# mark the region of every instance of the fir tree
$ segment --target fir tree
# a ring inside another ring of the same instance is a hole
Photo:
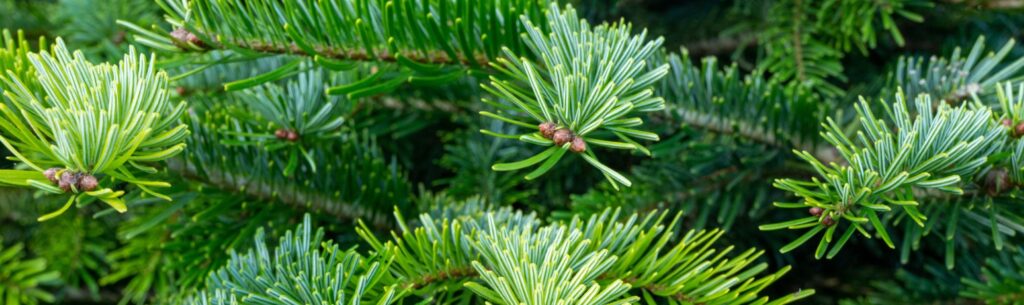
[[[830,0],[701,1],[413,0],[85,0],[29,1],[0,0],[0,156],[0,302],[7,304],[76,303],[209,304],[1024,304],[1023,201],[1024,167],[1024,53],[1014,40],[1024,19],[1014,1]]]

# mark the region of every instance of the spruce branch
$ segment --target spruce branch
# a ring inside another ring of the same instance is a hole
[[[758,68],[770,72],[772,80],[793,87],[800,87],[804,90],[809,90],[826,97],[834,97],[840,95],[843,90],[833,83],[845,81],[843,68],[839,61],[843,55],[841,51],[830,47],[821,40],[820,30],[814,26],[815,3],[810,1],[790,0],[777,2],[772,8],[771,15],[779,17],[772,19],[761,34],[766,55],[758,64]]]
[[[851,49],[856,48],[863,54],[876,47],[881,32],[888,32],[897,45],[904,45],[904,40],[895,20],[901,18],[915,22],[922,22],[924,18],[913,10],[930,6],[930,2],[915,0],[844,1],[827,0],[820,1],[789,0],[776,2],[771,6],[767,23],[758,40],[765,51],[765,56],[758,64],[758,68],[769,72],[772,80],[793,87],[800,87],[826,97],[838,97],[844,92],[836,83],[846,81],[841,60]]]
[[[158,8],[153,0],[130,0],[116,1],[94,0],[64,0],[52,8],[51,22],[58,27],[55,32],[65,39],[70,45],[76,46],[90,58],[107,60],[120,58],[123,53],[127,50],[126,31],[115,22],[119,19],[130,20],[135,23],[153,23],[158,21]],[[87,15],[82,12],[92,12]]]

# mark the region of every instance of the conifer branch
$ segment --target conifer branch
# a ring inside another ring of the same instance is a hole
[[[1005,126],[1016,126],[1014,112],[1021,99],[1006,100],[1016,95],[1011,92],[1001,97],[1011,119],[1000,119],[978,100],[954,108],[942,102],[934,111],[931,96],[919,95],[915,102],[917,116],[913,117],[900,92],[891,107],[883,107],[893,127],[874,114],[867,102],[863,100],[857,108],[864,130],[856,134],[857,142],[851,141],[834,121],[830,120],[823,135],[827,141],[836,147],[848,165],[824,164],[805,152],[796,152],[817,170],[822,180],[802,181],[791,179],[777,179],[775,186],[801,197],[802,203],[775,203],[782,208],[809,208],[810,216],[786,222],[761,226],[761,230],[788,229],[808,229],[804,235],[781,249],[786,253],[824,232],[816,252],[817,257],[825,256],[827,249],[830,259],[838,252],[856,230],[869,238],[868,229],[872,229],[891,248],[896,248],[888,231],[888,213],[902,213],[920,228],[936,220],[932,213],[944,213],[945,209],[933,209],[928,205],[934,205],[920,190],[947,192],[953,197],[963,197],[968,186],[981,174],[989,170],[989,157],[1003,150],[1011,134]],[[948,240],[953,239],[960,208],[953,206],[950,211]],[[850,224],[834,245],[832,235],[838,224],[847,220]],[[995,228],[1007,223],[992,216],[993,234],[999,234]],[[947,267],[953,267],[952,255],[947,255]],[[986,186],[993,188],[1008,187],[1007,182],[1002,185]],[[1005,177],[985,180],[1001,181]]]
[[[670,107],[672,117],[692,127],[714,133],[737,136],[761,143],[782,148],[795,148],[812,151],[817,156],[827,160],[834,160],[834,155],[826,148],[818,147],[815,137],[821,122],[830,106],[822,102],[806,91],[799,88],[787,87],[766,79],[760,72],[743,75],[735,65],[719,68],[717,59],[713,57],[703,58],[698,65],[692,61],[687,50],[683,49],[678,53],[665,54],[655,62],[666,62],[671,66],[670,73],[657,86],[658,94],[666,99]]]
[[[175,158],[167,161],[167,169],[189,180],[196,181],[212,186],[223,191],[243,194],[247,197],[266,202],[279,202],[303,210],[309,209],[334,216],[346,221],[364,220],[377,230],[386,230],[393,229],[394,225],[386,215],[360,204],[343,201],[337,198],[295,185],[276,185],[226,171],[206,168],[201,173],[194,164],[180,158]]]
[[[537,22],[548,5],[548,1],[507,0],[479,3],[464,0],[423,2],[363,0],[347,2],[337,1],[317,1],[303,2],[251,1],[241,9],[225,2],[206,0],[160,0],[170,21],[178,29],[168,32],[152,31],[124,22],[120,23],[134,30],[138,42],[168,51],[202,51],[210,49],[246,49],[254,52],[303,55],[322,58],[329,67],[336,60],[377,61],[407,63],[412,62],[411,66],[449,64],[484,67],[506,47],[520,52],[525,46],[519,41],[520,15]]]
[[[484,97],[482,101],[497,108],[499,113],[479,112],[482,115],[527,128],[531,132],[523,134],[502,134],[486,130],[481,133],[547,147],[541,152],[522,161],[495,164],[492,168],[498,171],[518,170],[539,165],[524,178],[531,181],[544,174],[568,152],[573,152],[601,171],[613,187],[632,185],[627,178],[599,161],[593,147],[597,146],[651,153],[637,141],[658,141],[658,134],[635,128],[643,124],[640,113],[660,111],[665,108],[664,98],[654,95],[653,85],[668,73],[669,67],[666,63],[653,67],[648,64],[659,49],[663,38],[647,41],[645,32],[637,35],[631,34],[631,24],[603,24],[592,28],[585,20],[578,19],[576,11],[570,6],[564,12],[554,4],[548,9],[548,26],[538,25],[523,17],[526,30],[523,39],[537,62],[503,48],[506,57],[498,59],[494,67],[500,72],[483,88],[498,98],[498,102]]]
[[[964,54],[959,46],[948,57],[901,57],[894,71],[889,74],[889,88],[901,88],[910,97],[915,97],[921,94],[927,94],[944,102],[955,105],[971,99],[976,96],[990,99],[995,93],[997,84],[1017,80],[1024,74],[1024,58],[1008,61],[1011,52],[1015,45],[1015,40],[1010,39],[996,52],[986,51],[985,36],[979,36],[971,48]],[[896,92],[885,92],[890,95]]]
[[[704,303],[730,300],[741,304],[767,302],[766,298],[757,296],[758,291],[787,272],[786,268],[760,279],[747,278],[766,269],[765,264],[751,265],[762,252],[751,249],[727,259],[725,255],[731,247],[712,257],[708,247],[722,235],[721,231],[691,231],[677,237],[675,228],[679,220],[678,215],[668,226],[662,222],[668,214],[655,212],[642,217],[636,214],[626,217],[611,209],[585,219],[575,218],[569,222],[544,225],[532,215],[514,211],[508,208],[489,210],[477,200],[447,206],[454,218],[435,219],[431,214],[420,214],[418,228],[407,227],[400,214],[396,214],[403,233],[393,233],[394,240],[381,242],[365,225],[358,232],[380,257],[394,257],[392,272],[398,285],[428,295],[449,286],[441,283],[461,283],[484,299],[506,302],[539,298],[551,301],[565,297],[568,291],[561,288],[585,286],[602,296],[597,303],[628,297],[629,283],[658,297],[689,299]],[[517,281],[508,286],[500,279],[515,276],[506,269],[523,259],[534,263],[537,268],[556,268],[541,262],[552,261],[556,258],[565,258],[573,269],[550,273],[559,276],[578,274],[584,282],[557,281],[541,286],[534,286],[532,281]],[[805,291],[780,298],[775,302],[788,303],[810,295],[814,291]],[[452,274],[452,270],[464,270],[470,264],[476,272]],[[549,251],[555,251],[562,254],[548,257]],[[607,258],[595,262],[594,257]]]
[[[156,171],[150,164],[160,162],[181,152],[186,145],[182,142],[189,132],[178,120],[185,110],[185,103],[172,104],[169,99],[167,74],[154,68],[155,57],[140,55],[132,48],[124,58],[115,65],[106,63],[94,64],[86,60],[80,51],[71,53],[60,38],[51,50],[44,49],[37,53],[26,52],[26,48],[16,46],[9,35],[5,34],[6,51],[2,54],[13,68],[0,76],[6,103],[0,103],[0,143],[30,170],[4,170],[0,178],[0,184],[33,187],[48,193],[71,195],[65,205],[56,211],[39,217],[40,222],[60,215],[74,202],[80,202],[85,198],[100,200],[119,212],[125,212],[127,207],[123,199],[124,191],[114,189],[115,181],[127,182],[143,192],[159,198],[169,199],[151,188],[169,187],[166,182],[149,180],[142,176]]]

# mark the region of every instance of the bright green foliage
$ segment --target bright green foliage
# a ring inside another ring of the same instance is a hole
[[[492,227],[476,239],[475,246],[481,255],[481,261],[474,261],[472,265],[487,286],[472,282],[467,283],[466,287],[488,300],[497,304],[592,304],[596,305],[617,304],[627,304],[637,301],[637,297],[624,297],[630,286],[618,279],[604,285],[596,283],[596,278],[613,265],[617,258],[609,255],[609,250],[587,251],[591,240],[583,240],[582,232],[559,226],[548,226],[536,231],[530,226],[499,230],[489,221]]]
[[[0,48],[0,71],[10,74],[16,75],[19,79],[23,79],[25,86],[34,90],[38,90],[38,83],[35,79],[35,72],[28,60],[28,55],[32,52],[30,44],[26,41],[24,31],[19,31],[13,36],[9,30],[5,29],[2,32],[3,48]],[[37,46],[39,49],[46,49],[45,38],[41,38]],[[4,82],[0,81],[0,95],[3,91],[8,90],[8,85]]]
[[[873,227],[889,247],[894,247],[886,228],[879,220],[878,213],[889,213],[895,208],[904,212],[917,224],[923,226],[927,219],[918,209],[922,202],[915,197],[914,188],[942,191],[954,194],[963,194],[962,185],[983,170],[989,155],[1000,149],[1007,130],[994,122],[991,110],[979,103],[970,103],[957,107],[942,103],[933,112],[931,96],[923,95],[916,98],[915,109],[919,114],[913,119],[902,94],[898,94],[891,108],[884,108],[891,124],[876,116],[867,101],[862,100],[857,109],[864,129],[857,133],[857,143],[846,137],[838,124],[830,120],[823,135],[828,142],[836,147],[848,165],[824,164],[806,152],[796,152],[814,167],[823,180],[804,181],[784,179],[775,182],[776,187],[793,193],[803,199],[802,203],[777,203],[779,207],[794,208],[818,207],[824,210],[819,216],[810,216],[787,222],[761,226],[765,230],[789,228],[794,229],[808,229],[807,233],[780,250],[787,252],[825,230],[815,256],[823,257],[841,220],[848,220],[850,224],[829,253],[829,257],[834,256],[856,229],[867,236],[866,226]]]
[[[430,295],[443,302],[468,302],[471,298],[458,293],[442,294],[463,284],[484,300],[507,304],[525,303],[550,304],[557,300],[576,302],[583,290],[602,295],[589,295],[587,300],[602,304],[641,296],[648,304],[660,300],[714,304],[766,304],[769,297],[758,296],[761,290],[789,271],[788,267],[762,278],[755,277],[767,268],[766,263],[754,264],[763,252],[752,249],[730,258],[731,248],[717,249],[711,245],[723,235],[721,231],[691,231],[677,236],[678,217],[667,226],[662,223],[667,213],[651,213],[646,216],[632,215],[624,218],[617,210],[608,209],[585,220],[577,218],[565,223],[542,224],[534,216],[509,209],[489,209],[478,200],[469,200],[419,217],[418,228],[406,227],[390,241],[382,242],[364,225],[359,233],[381,257],[395,257],[391,270],[399,287],[409,289],[414,293]],[[786,304],[808,296],[814,291],[804,291],[773,300],[770,304]],[[516,268],[523,270],[536,268],[537,273],[519,272]],[[520,274],[532,274],[529,280],[520,278]]]
[[[177,120],[185,110],[184,103],[172,104],[168,97],[166,73],[156,71],[152,60],[130,51],[118,65],[103,64],[95,65],[87,61],[80,52],[70,53],[59,38],[52,53],[29,54],[29,60],[36,71],[42,92],[34,92],[13,72],[2,79],[11,90],[4,93],[13,105],[0,105],[0,112],[5,116],[0,122],[3,144],[23,163],[40,173],[52,167],[60,167],[55,180],[66,174],[105,175],[100,182],[101,187],[91,191],[78,189],[74,184],[62,189],[45,180],[27,180],[27,183],[42,190],[58,194],[71,191],[75,194],[62,209],[40,218],[46,219],[60,214],[84,195],[102,200],[121,213],[127,209],[121,197],[125,192],[108,188],[115,180],[126,181],[157,197],[164,197],[149,188],[167,186],[165,182],[149,181],[136,176],[140,173],[151,173],[157,170],[145,164],[167,159],[184,149],[183,140],[189,131]]]
[[[296,230],[286,232],[272,253],[264,242],[265,237],[263,229],[256,232],[256,248],[242,254],[232,253],[232,257],[222,269],[212,274],[205,290],[188,303],[194,304],[208,302],[215,304],[227,304],[226,296],[240,304],[294,304],[359,304],[363,302],[380,305],[392,304],[397,296],[394,289],[381,287],[380,283],[387,274],[388,263],[386,259],[382,262],[369,258],[364,258],[353,250],[343,251],[330,241],[322,242],[324,234],[323,229],[313,230],[310,216],[306,215],[302,223]]]
[[[651,86],[668,72],[668,64],[648,70],[647,62],[660,46],[662,40],[646,41],[646,34],[633,35],[629,24],[600,25],[593,28],[585,21],[578,19],[576,11],[570,7],[563,13],[555,4],[548,11],[550,34],[524,17],[526,28],[524,39],[535,57],[540,59],[540,64],[520,56],[505,48],[506,57],[498,60],[495,68],[502,72],[502,77],[492,77],[490,84],[485,89],[514,106],[483,100],[501,110],[498,114],[484,112],[480,114],[532,129],[544,123],[554,123],[558,128],[572,131],[573,137],[583,139],[586,145],[632,150],[645,150],[635,139],[657,141],[659,135],[633,128],[644,122],[634,114],[661,110],[665,107],[663,98],[655,96]],[[524,142],[550,147],[535,156],[520,162],[495,164],[494,170],[515,170],[545,162],[525,177],[531,180],[545,173],[576,143],[558,143],[539,132],[520,135],[505,135],[486,131],[482,132],[502,137],[517,138]],[[617,172],[601,163],[589,147],[580,156],[600,170],[613,185],[631,185],[630,181]]]
[[[25,304],[30,305],[38,304],[42,301],[48,303],[54,301],[54,296],[39,286],[57,281],[60,276],[57,270],[48,270],[45,259],[39,258],[24,260],[23,245],[19,243],[12,246],[5,247],[0,243],[0,300],[9,305]]]

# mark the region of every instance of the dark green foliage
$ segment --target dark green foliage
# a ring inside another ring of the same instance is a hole
[[[1019,249],[1012,249],[995,257],[986,260],[985,266],[982,270],[980,278],[976,279],[968,278],[963,279],[963,283],[967,288],[960,293],[963,297],[985,301],[986,304],[1014,304],[1024,300],[1024,260]]]
[[[63,284],[76,287],[84,287],[93,298],[98,297],[100,290],[100,279],[109,271],[108,252],[116,246],[109,235],[112,231],[112,227],[90,217],[76,214],[70,214],[59,222],[46,222],[41,224],[39,230],[29,245],[38,255],[46,259],[51,269],[60,271]]]
[[[6,246],[0,243],[0,300],[4,300],[5,304],[17,305],[22,304],[34,305],[43,302],[54,302],[54,296],[43,288],[42,285],[53,284],[60,276],[59,272],[47,268],[46,260],[42,258],[29,259],[25,257],[24,245],[20,243]]]
[[[158,8],[154,1],[144,0],[121,0],[117,1],[95,0],[60,0],[56,6],[56,11],[49,15],[53,24],[60,26],[54,33],[61,36],[68,42],[75,45],[89,46],[81,49],[92,59],[117,60],[127,49],[127,31],[116,24],[117,20],[128,20],[138,23],[154,23],[158,21]]]

